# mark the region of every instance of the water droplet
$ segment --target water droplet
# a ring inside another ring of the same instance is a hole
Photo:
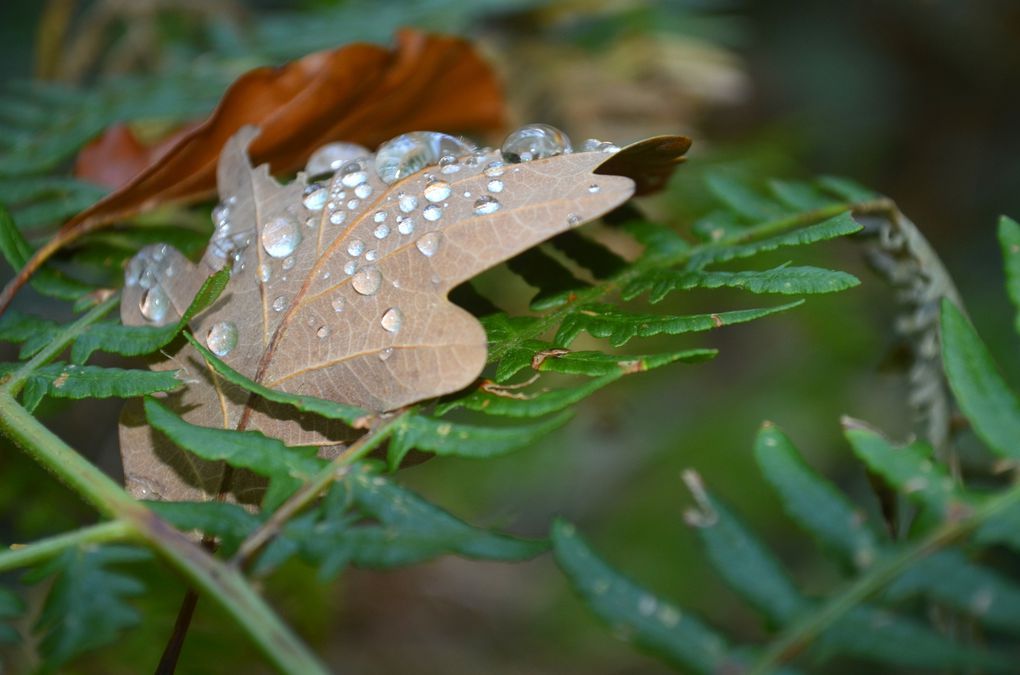
[[[581,148],[581,152],[596,152],[613,153],[617,152],[621,149],[613,143],[593,138],[589,138],[582,143]]]
[[[330,215],[329,220],[332,224],[337,225],[341,225],[346,219],[346,213],[342,211],[335,211]]]
[[[357,144],[340,142],[326,144],[314,151],[308,161],[305,169],[306,173],[312,176],[333,171],[337,169],[345,163],[351,160],[369,155],[369,150]]]
[[[328,198],[328,192],[326,188],[318,183],[314,183],[305,188],[303,195],[303,203],[306,208],[313,211],[321,211],[324,207]]]
[[[455,157],[468,154],[475,149],[474,145],[460,138],[437,132],[420,131],[404,134],[392,139],[379,147],[375,159],[376,172],[385,183],[390,184],[415,173],[426,167],[438,163],[442,157],[449,156]]]
[[[353,260],[346,262],[343,268],[344,273],[349,276],[354,274],[357,269],[357,262]]]
[[[419,206],[416,196],[403,193],[398,194],[398,205],[401,211],[405,213],[409,213]]]
[[[394,351],[393,347],[388,347],[381,350],[379,354],[380,361],[385,361],[389,359],[392,355]]]
[[[301,239],[301,235],[297,222],[288,217],[280,216],[272,219],[264,225],[260,236],[263,247],[270,256],[277,258],[283,258],[294,252]]]
[[[446,155],[440,158],[439,163],[441,173],[446,174],[450,174],[460,172],[461,168],[456,159],[453,155]]]
[[[380,321],[383,328],[387,331],[393,333],[399,332],[402,324],[403,318],[401,310],[397,308],[389,308],[383,315]]]
[[[378,256],[378,251],[373,249],[369,251],[365,254],[365,259],[369,262],[373,262],[377,260]]]
[[[438,250],[442,236],[439,232],[430,232],[418,239],[415,245],[420,252],[427,257],[432,257]]]
[[[489,177],[495,178],[503,175],[505,168],[504,162],[498,160],[490,161],[484,171],[484,174]]]
[[[289,256],[283,260],[282,267],[283,270],[286,271],[293,269],[296,263],[296,260],[294,256]]]
[[[330,333],[330,329],[325,326],[320,326],[316,332],[317,337],[321,339],[327,337]]]
[[[349,255],[356,257],[360,256],[364,251],[365,247],[364,243],[359,239],[351,239],[348,243],[347,247],[347,251]]]
[[[487,215],[495,212],[501,208],[501,204],[496,198],[489,195],[485,195],[474,201],[474,211],[475,215]]]
[[[150,321],[158,323],[165,319],[170,307],[170,300],[162,286],[156,285],[144,292],[139,304],[139,308],[143,316]]]
[[[281,295],[275,298],[272,303],[272,309],[277,312],[283,311],[287,304],[287,300],[286,297]]]
[[[345,304],[343,296],[338,295],[332,299],[331,304],[334,311],[338,313],[343,311]]]
[[[448,198],[452,192],[449,182],[438,180],[427,185],[424,190],[424,196],[429,202],[436,203],[441,202]]]
[[[354,188],[364,183],[367,179],[367,173],[363,168],[361,163],[357,161],[352,161],[342,167],[339,171],[340,179],[340,183],[347,188]]]
[[[365,199],[369,197],[373,192],[374,190],[371,185],[367,183],[363,183],[355,188],[354,193],[358,198]]]
[[[487,189],[491,192],[495,193],[499,193],[503,191],[504,185],[502,181],[497,179],[493,179],[487,182]]]
[[[442,216],[442,207],[436,204],[431,204],[424,209],[423,214],[424,218],[429,221],[432,222],[438,221]]]
[[[318,218],[314,217],[310,217],[306,219],[305,223],[308,228],[315,228],[318,223]]]
[[[223,226],[228,223],[230,211],[229,207],[226,204],[220,203],[212,210],[211,216],[214,223],[218,226]]]
[[[515,163],[536,160],[571,152],[571,144],[569,139],[563,132],[556,128],[545,124],[532,124],[520,128],[510,134],[505,140],[501,148],[501,154],[505,161]]]
[[[355,291],[362,295],[370,296],[375,294],[380,288],[382,278],[378,269],[374,267],[366,267],[356,272],[352,278],[352,285]]]
[[[387,213],[384,211],[377,211],[372,218],[375,223],[383,223],[387,218]]]
[[[599,185],[595,184],[591,184],[588,188],[588,192],[591,193],[596,193],[600,191],[600,189]]]
[[[266,283],[270,280],[271,276],[271,268],[268,264],[264,263],[259,266],[258,272],[260,280],[264,283]]]
[[[575,213],[570,213],[567,218],[567,222],[571,227],[576,226],[581,223],[582,219],[579,215]]]
[[[231,322],[220,322],[213,325],[207,334],[206,343],[209,349],[215,354],[220,357],[225,357],[236,347],[238,340],[238,333],[236,325]]]
[[[381,223],[374,229],[373,234],[377,239],[384,239],[390,232],[389,226],[384,223]]]
[[[356,199],[350,199],[346,205],[348,209],[353,210],[357,209],[360,204],[360,200]]]
[[[413,233],[415,226],[414,219],[409,217],[405,217],[398,221],[398,231],[400,234],[407,235]]]

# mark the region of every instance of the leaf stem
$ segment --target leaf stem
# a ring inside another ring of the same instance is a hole
[[[405,412],[379,424],[348,447],[304,484],[277,509],[267,521],[244,540],[229,563],[236,567],[243,566],[285,525],[287,521],[311,502],[332,483],[345,475],[351,464],[364,457],[377,447],[390,436],[397,424],[407,413]]]
[[[993,517],[1020,502],[1020,484],[1002,494],[988,500],[965,517],[947,522],[916,543],[879,562],[863,576],[825,603],[806,613],[780,633],[763,653],[747,675],[760,675],[771,672],[793,657],[855,607],[882,589],[915,563],[972,532]]]
[[[13,543],[7,551],[0,551],[0,573],[18,568],[31,566],[51,558],[72,547],[90,544],[99,544],[128,539],[134,534],[132,528],[125,521],[115,520],[83,528],[64,534],[54,536],[23,545]]]
[[[110,478],[72,449],[19,405],[8,391],[0,389],[0,431],[27,452],[32,458],[66,484],[102,513],[114,518],[128,529],[126,536],[135,536],[159,553],[195,587],[207,593],[236,621],[268,659],[283,673],[322,675],[328,672],[320,662],[267,605],[238,570],[216,559],[183,534],[158,517],[141,503],[135,500]]]

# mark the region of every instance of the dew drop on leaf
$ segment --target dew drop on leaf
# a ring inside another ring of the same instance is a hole
[[[162,286],[156,285],[144,292],[139,304],[139,308],[143,316],[150,321],[158,323],[165,319],[170,306],[170,300]]]
[[[355,196],[361,199],[365,199],[369,197],[374,191],[371,185],[367,183],[362,184],[357,186],[354,191]]]
[[[489,195],[485,195],[474,201],[474,211],[475,215],[486,215],[491,214],[497,211],[501,208],[501,204],[496,198]]]
[[[383,315],[380,321],[383,328],[387,331],[393,333],[398,333],[402,325],[403,317],[401,310],[395,307],[387,310]]]
[[[501,148],[501,153],[504,160],[513,163],[525,162],[554,156],[571,152],[571,143],[565,133],[553,126],[544,124],[531,124],[520,128],[511,133],[505,140]]]
[[[320,326],[316,332],[317,337],[323,338],[327,337],[330,333],[329,327],[324,326]]]
[[[330,215],[329,220],[331,224],[337,225],[341,225],[346,219],[346,213],[342,211],[335,211]]]
[[[600,189],[599,185],[595,184],[591,184],[588,188],[588,192],[591,193],[598,193]]]
[[[484,171],[485,176],[494,178],[502,176],[505,170],[503,162],[495,160],[488,164]]]
[[[436,204],[431,204],[425,208],[423,212],[423,217],[430,222],[438,221],[442,216],[442,207]]]
[[[575,213],[568,214],[567,223],[572,227],[578,225],[583,220],[579,215]]]
[[[499,193],[503,191],[504,185],[502,181],[497,179],[493,179],[487,182],[487,187],[488,191],[495,193]]]
[[[213,325],[207,334],[206,343],[209,349],[215,354],[220,357],[226,356],[236,347],[238,339],[238,334],[237,327],[231,322],[220,322]]]
[[[379,353],[379,357],[381,361],[385,361],[389,359],[392,355],[394,351],[393,347],[388,347],[383,349]]]
[[[343,268],[344,273],[349,276],[354,274],[357,269],[357,262],[353,260],[346,262]]]
[[[332,299],[331,304],[334,311],[338,313],[343,311],[345,303],[343,296],[337,295]]]
[[[356,257],[360,256],[364,251],[365,247],[364,242],[359,239],[352,239],[348,242],[347,251],[349,255]]]
[[[277,312],[281,312],[285,309],[287,302],[286,297],[281,295],[275,298],[272,303],[272,309]]]
[[[382,278],[379,270],[374,267],[366,267],[356,272],[352,278],[352,285],[355,291],[362,295],[370,296],[375,294],[380,288]]]
[[[335,171],[346,162],[370,155],[369,149],[353,143],[335,142],[323,146],[314,151],[307,162],[305,169],[306,173],[313,176],[319,174]]]
[[[429,202],[436,203],[442,202],[448,198],[452,192],[450,184],[445,181],[437,180],[425,186],[424,195]]]
[[[437,232],[430,232],[418,239],[415,245],[420,252],[427,257],[432,257],[438,250],[441,240],[442,235]]]
[[[283,260],[282,267],[283,270],[286,271],[292,270],[296,263],[296,258],[293,256],[288,256]]]
[[[302,202],[306,208],[312,211],[321,211],[324,207],[328,198],[328,193],[326,188],[318,183],[313,183],[304,190]]]
[[[384,239],[390,232],[389,226],[384,223],[380,223],[373,231],[373,236],[378,239]]]
[[[400,193],[398,196],[398,205],[401,211],[405,213],[409,213],[418,207],[418,201],[415,196],[404,193]]]
[[[283,258],[293,253],[300,241],[301,237],[297,222],[290,217],[280,216],[272,219],[264,225],[260,236],[263,247],[270,256],[277,258]]]
[[[375,164],[376,172],[385,183],[390,184],[415,173],[426,167],[438,163],[443,156],[458,156],[471,153],[475,148],[473,144],[454,136],[437,132],[420,131],[408,133],[394,138],[381,145],[376,153]]]
[[[415,226],[413,218],[408,217],[404,217],[398,221],[398,225],[397,229],[400,234],[407,235],[413,233]]]
[[[381,223],[385,221],[387,217],[387,213],[384,211],[377,211],[373,216],[373,221],[376,223]]]
[[[367,174],[363,168],[361,162],[354,161],[345,165],[339,170],[340,180],[341,184],[348,188],[354,188],[364,183],[367,179]]]

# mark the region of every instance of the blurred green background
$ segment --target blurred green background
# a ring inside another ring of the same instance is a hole
[[[475,39],[504,77],[515,121],[555,123],[577,140],[596,135],[623,144],[654,133],[685,133],[696,141],[667,193],[642,207],[683,229],[705,203],[704,174],[713,169],[759,178],[835,174],[851,177],[893,198],[932,241],[956,279],[975,322],[1015,383],[1020,377],[994,234],[998,214],[1020,215],[1020,6],[1012,0],[963,3],[951,0],[872,0],[853,3],[623,0],[554,2],[532,0],[304,2],[6,0],[0,8],[0,76],[6,81],[42,77],[87,86],[127,74],[158,77],[187,71],[196,108],[210,107],[229,81],[253,65],[278,62],[354,40],[387,41],[395,28],[409,24]],[[861,417],[903,440],[911,430],[901,372],[884,367],[894,346],[892,292],[867,270],[854,243],[841,242],[798,253],[798,264],[829,265],[856,273],[865,283],[848,293],[813,298],[797,312],[683,341],[723,350],[710,364],[674,367],[625,379],[587,402],[570,425],[533,449],[488,462],[439,459],[402,471],[404,482],[467,520],[540,537],[557,514],[575,521],[609,560],[648,587],[750,640],[762,634],[760,624],[713,576],[681,517],[690,502],[678,475],[691,467],[773,545],[806,588],[821,588],[838,578],[782,516],[751,461],[751,441],[765,418],[781,424],[816,466],[858,497],[867,484],[845,449],[838,426],[841,413]],[[347,571],[335,585],[323,586],[296,563],[272,579],[268,591],[273,600],[339,673],[656,673],[665,669],[612,637],[573,598],[548,556],[523,565],[499,565],[449,559],[397,572]],[[0,542],[24,541],[93,521],[93,514],[6,444],[0,454]],[[141,624],[115,647],[81,659],[68,673],[150,672],[172,624],[181,592],[177,580],[153,566]],[[207,603],[201,605],[179,673],[263,672],[242,636]],[[47,421],[110,472],[119,473],[116,437],[117,405],[93,401],[47,409]],[[713,307],[740,307],[739,297],[713,292]],[[683,296],[677,303],[697,305],[709,297]]]

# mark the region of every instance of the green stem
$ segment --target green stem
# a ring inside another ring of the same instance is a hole
[[[119,293],[113,295],[97,305],[73,322],[66,326],[54,336],[53,340],[28,361],[23,364],[0,386],[0,390],[11,394],[16,395],[28,377],[37,369],[58,356],[91,325],[103,317],[119,303]]]
[[[945,523],[917,543],[907,547],[897,554],[880,561],[863,576],[843,591],[787,627],[768,647],[747,675],[760,675],[774,671],[778,666],[792,658],[850,611],[875,594],[920,560],[969,534],[995,516],[1020,502],[1020,486],[1015,486],[1006,492],[987,501],[966,517]]]
[[[856,204],[850,203],[841,203],[759,224],[717,241],[686,249],[668,257],[661,257],[645,262],[640,261],[626,268],[615,276],[591,287],[577,292],[571,301],[556,310],[540,316],[534,323],[518,331],[512,338],[490,347],[488,359],[490,363],[498,361],[509,351],[527,340],[536,339],[561,323],[565,317],[581,304],[597,300],[627,285],[652,267],[671,267],[683,264],[709,249],[743,243],[781,233],[791,229],[833,217],[851,209],[860,212],[886,212],[891,202],[880,200],[873,203]]]
[[[265,603],[238,570],[211,556],[193,541],[158,517],[66,444],[17,403],[8,391],[0,389],[0,431],[21,447],[41,465],[74,490],[101,512],[112,517],[128,528],[127,536],[135,536],[159,553],[195,587],[210,595],[247,633],[260,650],[281,672],[299,674],[324,674],[328,672],[318,660]]]
[[[99,544],[128,539],[133,533],[133,529],[124,521],[110,521],[37,541],[29,544],[21,545],[13,544],[7,551],[0,551],[0,572],[34,565],[57,555],[69,548],[89,544]]]

